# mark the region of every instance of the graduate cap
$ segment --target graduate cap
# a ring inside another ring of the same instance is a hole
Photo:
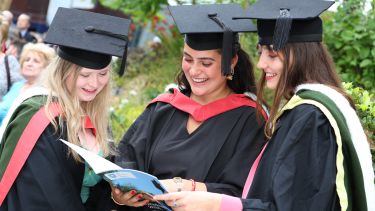
[[[48,43],[58,45],[58,55],[64,59],[80,66],[92,69],[101,69],[109,65],[113,56],[122,58],[122,63],[119,72],[119,76],[123,75],[127,56],[128,38],[128,33],[131,20],[102,14],[75,9],[63,8],[59,7],[46,35],[45,42]]]
[[[319,15],[330,7],[335,1],[313,0],[259,0],[248,8],[246,17],[236,17],[233,19],[257,19],[257,26],[259,38],[259,44],[268,45],[273,45],[273,50],[278,50],[284,47],[286,43],[299,42],[322,42],[322,22]]]
[[[191,5],[169,6],[169,9],[180,33],[185,35],[185,43],[194,50],[198,50],[200,51],[205,50],[222,49],[222,73],[226,76],[230,75],[230,67],[231,61],[234,51],[234,46],[239,43],[238,32],[255,32],[256,28],[249,20],[233,20],[234,15],[246,15],[246,11],[238,4],[206,4],[204,5]]]

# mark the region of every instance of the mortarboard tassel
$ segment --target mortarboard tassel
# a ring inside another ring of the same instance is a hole
[[[128,37],[124,35],[118,34],[113,33],[105,30],[97,29],[95,27],[91,26],[87,26],[85,29],[86,32],[91,33],[95,33],[105,35],[123,40],[125,41],[124,51],[122,59],[122,62],[118,73],[120,77],[121,76],[123,75],[125,71],[125,67],[127,55],[128,41]]]
[[[125,67],[127,59],[127,54],[128,44],[128,40],[125,45],[124,51],[123,55],[121,59],[122,59],[120,68],[118,74],[120,77],[123,76],[123,75],[125,71]]]
[[[224,76],[229,76],[232,74],[231,71],[231,60],[233,56],[232,53],[233,52],[232,48],[233,36],[233,32],[230,30],[224,30],[223,38],[222,57],[222,66],[223,64],[222,72]]]
[[[233,31],[222,22],[219,18],[216,13],[212,13],[214,14],[208,14],[208,17],[217,23],[223,30],[223,35],[222,54],[222,59],[221,66],[222,73],[225,77],[231,75],[231,65],[232,53]]]
[[[277,51],[284,47],[285,45],[288,41],[290,31],[292,23],[292,19],[290,15],[290,13],[288,9],[280,9],[280,16],[277,18],[274,31],[273,40],[273,49]]]

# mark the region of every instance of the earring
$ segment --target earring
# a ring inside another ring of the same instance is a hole
[[[230,75],[226,76],[227,80],[233,80],[234,72],[234,68],[231,68]]]

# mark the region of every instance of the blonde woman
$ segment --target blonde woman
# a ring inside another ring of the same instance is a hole
[[[20,58],[21,70],[21,74],[25,80],[18,81],[13,84],[10,89],[7,93],[3,98],[3,100],[0,104],[0,123],[2,122],[9,109],[16,98],[35,85],[44,68],[48,65],[55,55],[54,49],[50,47],[45,44],[40,43],[36,44],[30,43],[24,46],[24,48]]]
[[[110,95],[111,55],[119,56],[113,51],[118,51],[123,56],[126,40],[101,34],[97,34],[85,31],[85,27],[94,25],[102,31],[127,36],[127,30],[118,31],[107,27],[108,22],[124,26],[129,25],[129,20],[98,14],[71,9],[59,8],[47,34],[46,42],[58,45],[57,51],[58,55],[45,70],[42,79],[43,88],[33,89],[40,92],[22,102],[13,113],[2,137],[2,142],[0,146],[0,188],[2,192],[0,196],[0,210],[85,210],[114,210],[115,206],[110,197],[110,186],[99,176],[93,173],[86,163],[76,154],[70,151],[59,139],[63,139],[80,146],[105,157],[111,154],[107,136],[109,103]],[[11,162],[13,157],[17,157],[17,162],[25,162],[14,181],[6,182],[8,178],[7,171],[18,167]],[[18,148],[22,143],[30,144],[37,130],[41,130],[26,157],[16,153]],[[64,21],[79,19],[88,21],[81,21],[78,26]],[[70,33],[69,40],[63,33],[74,29],[75,33]],[[96,39],[100,39],[102,46],[96,44]],[[77,41],[83,45],[74,45]],[[117,48],[121,46],[122,52]],[[88,41],[92,45],[86,45]]]

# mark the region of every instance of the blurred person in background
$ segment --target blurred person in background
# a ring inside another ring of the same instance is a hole
[[[14,16],[12,12],[8,10],[5,10],[1,13],[5,19],[8,20],[10,26],[9,28],[8,37],[8,41],[7,45],[9,45],[9,43],[12,39],[12,37],[15,33],[17,31],[16,26],[17,25],[13,23],[13,20]]]
[[[18,81],[23,79],[19,72],[20,67],[17,58],[11,55],[6,55],[6,43],[7,41],[9,28],[10,24],[8,20],[1,15],[0,16],[0,44],[1,48],[0,53],[0,101],[1,103],[3,97],[10,89],[10,88],[14,82]]]
[[[7,53],[8,54],[12,55],[19,59],[20,54],[22,51],[24,45],[30,42],[34,43],[41,42],[42,42],[42,39],[38,38],[40,37],[37,33],[30,31],[31,21],[31,16],[27,14],[23,13],[18,16],[15,30],[10,31],[9,36],[8,50]]]
[[[37,42],[37,40],[35,36],[29,31],[29,29],[31,25],[31,17],[28,15],[24,13],[20,14],[17,20],[17,25],[18,33],[19,38],[25,41],[25,45],[28,42]]]
[[[8,10],[5,10],[1,12],[2,16],[10,23],[11,26],[13,19],[13,17],[14,17],[12,13]]]
[[[21,73],[25,80],[22,80],[14,83],[9,91],[3,98],[3,100],[0,104],[0,125],[12,104],[15,99],[37,83],[38,79],[41,74],[43,70],[50,62],[55,55],[55,50],[45,44],[41,43],[33,44],[35,43],[29,43],[24,46],[22,53],[20,57]]]

